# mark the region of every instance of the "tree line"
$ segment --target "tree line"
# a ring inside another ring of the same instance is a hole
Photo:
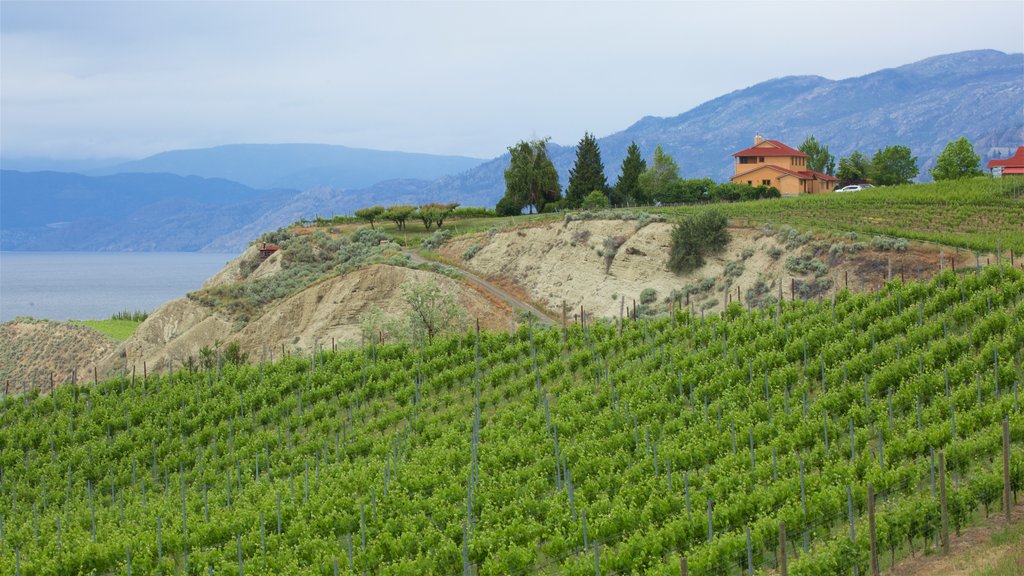
[[[525,210],[529,213],[551,212],[561,209],[589,209],[640,205],[732,201],[779,197],[779,191],[773,187],[730,183],[717,183],[709,178],[685,179],[680,177],[678,163],[658,145],[649,164],[642,156],[638,145],[632,141],[621,165],[618,179],[613,185],[607,182],[604,165],[596,138],[587,131],[577,145],[575,162],[569,173],[569,181],[563,197],[558,173],[547,152],[548,138],[520,142],[508,148],[511,158],[504,175],[507,190],[496,206],[497,215],[516,215]],[[867,182],[879,185],[894,185],[910,183],[919,175],[918,159],[906,145],[890,145],[879,149],[869,158],[857,150],[837,162],[828,147],[811,135],[797,148],[808,155],[808,169],[837,177],[841,184]],[[948,143],[930,173],[936,181],[982,175],[980,159],[967,139],[962,137]]]

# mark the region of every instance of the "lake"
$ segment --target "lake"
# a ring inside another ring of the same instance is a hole
[[[6,252],[0,252],[0,322],[20,316],[29,316],[54,320],[85,319],[105,319],[118,312],[141,310],[150,312],[165,302],[182,297],[200,287],[205,280],[216,273],[238,254],[125,252]]]

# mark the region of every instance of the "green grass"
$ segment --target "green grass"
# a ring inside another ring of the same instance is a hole
[[[1024,565],[1024,524],[1016,523],[991,535],[991,545],[997,547],[1008,547],[1007,552],[1000,557],[993,565],[982,569],[972,571],[972,576],[1019,576]]]
[[[1024,254],[1024,201],[1020,194],[1021,185],[983,177],[963,181],[930,183],[880,188],[848,194],[831,194],[720,204],[716,205],[734,221],[745,220],[751,224],[789,225],[826,231],[852,231],[865,234],[881,234],[934,242],[956,247],[982,251],[994,251],[1001,241],[1002,249]],[[680,207],[651,208],[652,212],[665,213],[672,221],[703,207],[684,206]]]
[[[140,321],[107,319],[105,320],[92,320],[72,321],[73,324],[88,326],[118,341],[125,341],[131,336],[142,322]]]

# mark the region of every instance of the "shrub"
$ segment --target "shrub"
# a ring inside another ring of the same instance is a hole
[[[585,210],[605,209],[610,207],[610,203],[607,197],[602,191],[594,190],[587,195],[582,201],[581,208]]]
[[[651,304],[657,300],[657,291],[652,288],[645,288],[640,294],[639,301],[640,299],[641,304]]]
[[[777,246],[773,246],[766,251],[770,257],[775,260],[779,259],[783,253],[783,250]]]
[[[570,244],[575,247],[579,243],[585,243],[589,240],[591,236],[591,231],[584,229],[576,231],[572,233]]]
[[[822,276],[828,273],[829,267],[824,263],[810,255],[806,254],[800,256],[790,257],[785,264],[786,269],[796,274],[813,274],[817,277]]]
[[[674,227],[673,231],[668,265],[670,270],[677,273],[684,273],[701,267],[704,263],[704,255],[723,250],[730,239],[727,229],[727,219],[722,212],[712,209],[690,215]]]
[[[811,240],[812,236],[810,233],[801,234],[793,228],[788,226],[783,226],[777,234],[777,238],[783,243],[786,248],[791,250],[804,245]]]
[[[871,243],[872,248],[883,251],[906,251],[909,245],[908,240],[901,238],[896,238],[884,236],[873,236]]]
[[[727,262],[724,268],[724,276],[727,278],[735,278],[741,276],[745,268],[745,263],[741,260]]]
[[[602,244],[602,249],[598,252],[605,258],[606,270],[606,274],[610,269],[611,265],[619,248],[625,243],[626,239],[624,236],[606,237]]]
[[[483,247],[479,244],[473,244],[467,248],[464,252],[462,256],[463,260],[467,261],[473,258]]]
[[[448,240],[452,237],[452,233],[450,229],[438,229],[430,236],[421,240],[421,247],[428,250],[436,250]]]

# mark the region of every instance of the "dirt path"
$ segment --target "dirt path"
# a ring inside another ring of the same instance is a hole
[[[530,313],[539,323],[556,326],[557,322],[535,306],[518,298],[509,292],[478,276],[462,268],[457,268],[467,282],[471,283],[510,306],[512,309]],[[413,263],[421,264],[429,262],[414,250],[406,250],[402,252],[407,255]]]
[[[888,576],[958,576],[1024,574],[1024,502],[1013,509],[1012,516],[1013,522],[1008,529],[1004,523],[1005,517],[1001,512],[992,514],[978,525],[963,529],[959,536],[950,534],[950,556],[937,554],[907,558],[899,562],[890,570],[884,573]]]

